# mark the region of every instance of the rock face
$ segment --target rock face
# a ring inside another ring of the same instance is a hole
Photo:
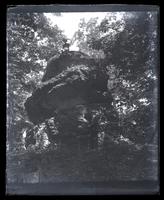
[[[70,52],[61,54],[58,58],[52,58],[48,63],[46,72],[42,80],[42,84],[33,92],[32,96],[28,98],[25,104],[25,108],[29,117],[30,121],[36,124],[43,122],[44,120],[54,116],[54,114],[63,110],[68,110],[73,108],[79,105],[87,105],[97,103],[106,103],[110,104],[111,98],[107,92],[107,82],[108,78],[101,68],[95,60],[91,59],[86,55],[80,52]]]
[[[58,74],[60,73],[68,67],[72,66],[70,65],[83,64],[87,64],[87,63],[92,61],[89,56],[83,53],[74,51],[70,51],[68,52],[64,52],[60,55],[52,57],[48,62],[45,74],[43,77],[42,81],[44,82],[54,77]]]

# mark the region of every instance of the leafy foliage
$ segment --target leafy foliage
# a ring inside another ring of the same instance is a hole
[[[44,15],[40,13],[8,13],[7,18],[7,31],[8,69],[7,70],[8,78],[8,129],[10,144],[11,145],[17,136],[19,142],[24,129],[25,128],[29,128],[33,126],[28,121],[24,107],[24,103],[26,99],[32,92],[36,88],[38,83],[40,82],[44,72],[46,63],[49,58],[61,52],[62,50],[63,39],[64,37],[62,33],[57,26],[53,27],[51,26]]]
[[[87,24],[84,20],[79,24],[79,29],[75,35],[77,38],[81,51],[99,52],[100,51],[104,53],[104,58],[101,64],[109,78],[108,81],[108,89],[113,97],[113,105],[119,114],[120,116],[120,120],[124,125],[129,123],[130,117],[137,115],[141,117],[143,108],[147,112],[145,121],[152,123],[149,116],[154,115],[157,103],[157,73],[156,69],[157,61],[157,24],[157,13],[142,12],[124,13],[120,16],[117,14],[108,14],[99,24],[97,19],[91,19]],[[132,134],[134,127],[125,132],[128,136],[131,132],[131,139],[137,142],[143,142],[148,141],[149,135],[145,141],[142,136],[139,140],[136,134]],[[136,120],[136,131],[141,133],[146,128],[152,125],[144,124]]]

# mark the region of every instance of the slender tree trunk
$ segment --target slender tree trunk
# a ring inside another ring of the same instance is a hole
[[[48,139],[51,144],[55,143],[54,142],[54,137],[51,135],[53,134],[49,124],[47,120],[46,119],[45,124],[46,126]]]

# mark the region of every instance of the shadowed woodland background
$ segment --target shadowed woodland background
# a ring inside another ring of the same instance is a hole
[[[52,26],[43,13],[8,13],[7,20],[7,98],[7,183],[37,183],[71,181],[98,181],[121,180],[157,180],[158,157],[157,138],[158,140],[157,113],[157,61],[158,57],[157,42],[157,12],[125,12],[122,18],[117,19],[116,13],[107,14],[99,24],[96,18],[91,18],[87,23],[83,18],[79,24],[79,28],[72,38],[71,43],[76,41],[80,52],[71,51],[63,49],[67,38],[57,26]]]

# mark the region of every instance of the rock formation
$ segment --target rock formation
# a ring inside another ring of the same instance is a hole
[[[33,92],[32,96],[28,98],[25,104],[25,108],[30,119],[34,124],[38,124],[49,118],[54,116],[55,113],[58,113],[64,110],[69,110],[77,106],[81,105],[106,104],[110,104],[111,100],[111,97],[107,91],[107,82],[108,78],[102,67],[100,66],[98,62],[83,53],[71,51],[71,52],[64,53],[59,56],[55,58],[50,59],[48,63],[46,71],[41,83],[37,89]]]

